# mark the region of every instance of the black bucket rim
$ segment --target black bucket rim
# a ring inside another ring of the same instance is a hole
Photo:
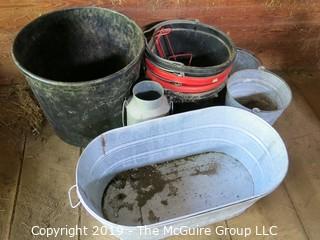
[[[98,84],[105,81],[106,79],[113,78],[124,73],[134,66],[140,60],[143,55],[145,51],[145,47],[144,34],[142,30],[138,24],[127,16],[117,11],[107,8],[91,6],[87,6],[85,7],[75,7],[59,9],[48,12],[34,19],[20,29],[16,35],[13,42],[11,49],[11,54],[13,61],[18,68],[22,73],[28,77],[41,82],[58,86],[72,86],[93,85]],[[77,10],[81,10],[84,9],[95,9],[103,11],[111,12],[112,13],[117,14],[126,19],[127,21],[132,23],[137,29],[140,33],[141,37],[141,41],[142,47],[139,52],[126,66],[115,72],[109,75],[95,79],[73,82],[58,81],[51,79],[45,78],[33,73],[22,66],[15,56],[14,51],[17,40],[19,36],[22,32],[40,19],[42,19],[53,14]]]
[[[178,74],[183,73],[192,76],[204,76],[216,74],[223,71],[223,69],[231,65],[234,61],[236,57],[237,50],[235,45],[229,36],[222,31],[218,28],[201,22],[197,20],[179,19],[174,19],[170,20],[167,20],[157,23],[150,28],[144,31],[145,43],[145,57],[147,58],[156,65],[163,68],[167,71],[173,72]],[[221,64],[212,66],[203,67],[187,66],[182,63],[162,58],[158,56],[151,51],[150,52],[148,41],[146,37],[146,34],[166,25],[170,25],[171,24],[183,24],[200,25],[204,27],[214,31],[223,36],[228,43],[229,47],[228,51],[230,56],[229,56],[228,60]]]
[[[188,94],[189,93],[176,92],[169,89],[164,88],[165,91],[168,96],[178,99],[178,98],[180,99],[184,98],[187,100],[194,100],[192,101],[198,100],[202,100],[210,98],[212,98],[220,93],[226,86],[226,82],[222,84],[222,85],[215,89],[208,91],[205,92]]]

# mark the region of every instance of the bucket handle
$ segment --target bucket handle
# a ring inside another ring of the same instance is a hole
[[[126,112],[126,106],[128,105],[128,101],[126,99],[123,101],[122,108],[122,125],[125,126],[126,126],[125,116]]]
[[[78,202],[75,204],[73,203],[71,195],[72,190],[76,188],[77,186],[78,185],[74,185],[70,187],[68,191],[69,203],[72,209],[73,208],[77,208],[80,204],[81,203],[79,199]]]
[[[170,101],[169,105],[170,103],[170,108],[169,113],[172,115],[174,111],[174,103],[175,102],[171,101]]]
[[[258,67],[258,70],[267,71],[266,67],[262,65]]]

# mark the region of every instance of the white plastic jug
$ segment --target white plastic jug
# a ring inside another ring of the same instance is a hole
[[[170,105],[165,95],[164,94],[164,90],[160,84],[152,81],[145,80],[138,83],[133,87],[133,96],[129,100],[124,102],[123,112],[123,116],[126,115],[126,125],[131,125],[140,122],[156,118],[163,116],[168,115],[170,111]],[[125,125],[125,121],[123,118],[123,125]]]

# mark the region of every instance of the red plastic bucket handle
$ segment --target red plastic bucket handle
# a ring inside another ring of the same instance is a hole
[[[191,93],[199,93],[209,91],[219,87],[224,83],[232,69],[232,66],[228,67],[222,72],[216,75],[207,77],[202,77],[180,76],[166,71],[159,68],[153,64],[150,60],[146,59],[146,74],[150,79],[159,83],[165,88],[176,92]]]

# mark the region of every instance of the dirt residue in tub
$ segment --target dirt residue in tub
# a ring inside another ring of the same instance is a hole
[[[168,204],[168,200],[162,200],[161,203],[162,205],[167,206]]]
[[[157,217],[152,210],[149,210],[148,216],[148,220],[152,223],[154,223],[159,222],[160,218],[161,217]]]
[[[171,161],[142,167],[125,171],[118,174],[111,180],[105,190],[102,202],[103,213],[106,219],[115,222],[127,221],[137,225],[143,225],[160,221],[162,217],[160,209],[170,207],[171,199],[173,199],[172,203],[175,204],[178,198],[181,197],[181,201],[185,201],[183,195],[184,193],[180,191],[180,187],[184,186],[184,182],[183,178],[187,179],[191,176],[204,175],[211,176],[217,173],[219,166],[217,162],[213,160],[216,156],[215,153],[204,153],[186,157]],[[157,206],[154,208],[151,206]]]
[[[122,200],[123,200],[128,196],[126,194],[120,193],[117,195],[117,199],[121,201]]]
[[[242,97],[236,99],[240,104],[250,109],[258,108],[259,109],[265,111],[274,111],[278,109],[277,103],[275,102],[269,97],[265,94],[256,94],[254,95],[253,95]]]
[[[106,144],[104,136],[101,136],[101,141],[103,153],[105,154],[106,150],[105,151]]]
[[[133,210],[133,203],[130,203],[123,201],[126,197],[125,194],[121,194],[121,193],[117,195],[115,197],[109,201],[108,202],[108,203],[113,210],[113,213],[114,217],[118,217],[119,213],[119,212],[122,208],[126,208],[131,211]]]
[[[155,194],[162,191],[167,183],[167,182],[163,177],[160,171],[154,166],[146,166],[144,167],[130,170],[122,173],[117,176],[113,181],[120,182],[120,184],[117,184],[121,187],[125,185],[127,181],[131,186],[137,193],[137,198],[136,198],[138,205],[140,208],[145,205],[148,200],[152,198]]]
[[[169,183],[180,180],[180,178],[169,179],[165,179],[162,173],[157,169],[158,165],[150,165],[152,166],[147,166],[130,170],[123,172],[118,175],[111,181],[109,185],[113,185],[116,189],[123,189],[128,182],[137,193],[136,199],[139,207],[143,207],[146,203],[149,200],[157,193],[161,192],[165,187]],[[173,171],[173,175],[177,173],[176,171]],[[171,194],[174,190],[169,190]],[[116,200],[122,200],[121,198]],[[107,186],[106,192],[108,188]]]
[[[192,176],[205,175],[209,176],[214,175],[217,171],[217,163],[212,163],[207,167],[205,168],[207,169],[195,168],[193,173],[189,174]]]
[[[169,186],[169,192],[167,196],[170,196],[168,197],[172,196],[176,196],[178,191],[178,188],[174,186],[174,185],[170,183]]]
[[[154,197],[154,195],[164,190],[165,186],[169,183],[169,195],[176,195],[178,189],[171,185],[172,182],[178,181],[181,179],[178,177],[174,177],[170,179],[165,178],[165,177],[157,168],[162,164],[157,164],[134,169],[123,172],[114,177],[108,185],[105,190],[102,205],[103,209],[105,209],[104,205],[106,202],[104,199],[107,199],[107,193],[110,185],[111,186],[118,191],[120,191],[129,185],[137,194],[135,199],[136,203],[140,210],[140,213],[142,216],[141,209],[148,201]],[[127,195],[121,192],[112,198],[107,201],[108,205],[112,208],[112,210],[114,217],[118,217],[119,211],[123,208],[127,208],[127,210],[132,211],[134,204],[126,202]],[[159,218],[155,216],[153,212],[151,211],[148,219],[152,222],[159,221]],[[109,212],[104,212],[104,216],[108,219]],[[175,176],[178,172],[174,171],[169,174]],[[141,216],[139,220],[142,225],[144,224]],[[166,201],[162,201],[163,205],[169,203]]]

